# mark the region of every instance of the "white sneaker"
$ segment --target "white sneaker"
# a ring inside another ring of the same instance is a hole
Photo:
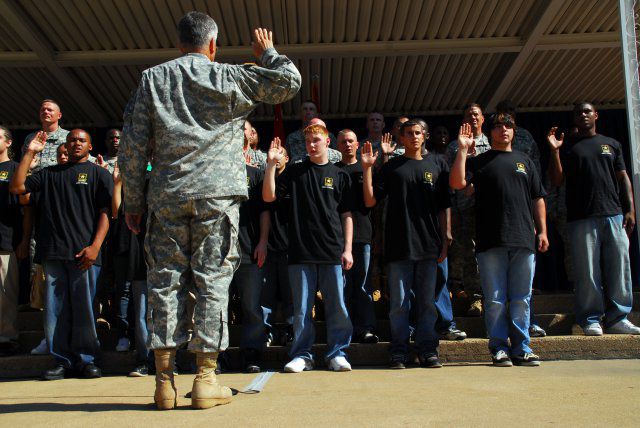
[[[328,366],[330,370],[335,371],[341,372],[346,371],[351,371],[352,369],[351,365],[349,363],[344,356],[337,356],[330,360],[330,361]]]
[[[296,357],[284,366],[284,371],[287,373],[299,373],[303,371],[313,370],[313,365],[312,361],[298,357]]]
[[[49,353],[47,344],[46,339],[42,339],[38,346],[32,349],[30,353],[33,355],[48,355]]]
[[[636,326],[627,319],[623,319],[605,330],[606,334],[623,334],[640,335],[640,327]]]
[[[581,328],[586,336],[601,336],[603,335],[603,331],[601,325],[598,323],[593,323]]]
[[[129,351],[130,347],[130,342],[128,338],[119,338],[118,344],[116,346],[116,351],[119,352],[125,352]]]

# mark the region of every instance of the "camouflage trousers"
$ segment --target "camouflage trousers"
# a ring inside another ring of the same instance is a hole
[[[481,289],[477,262],[475,252],[475,232],[476,226],[475,209],[473,206],[462,210],[452,208],[452,231],[453,241],[448,253],[449,273],[449,287],[453,294],[463,291],[470,297],[481,295]]]
[[[147,324],[149,332],[148,347],[154,349],[179,347],[189,341],[189,350],[201,352],[220,352],[228,346],[227,312],[230,284],[240,260],[238,239],[239,207],[241,199],[230,197],[173,202],[149,212],[145,249],[148,267],[148,301]],[[190,305],[190,292],[196,297],[192,323]],[[193,334],[188,333],[193,324]]]

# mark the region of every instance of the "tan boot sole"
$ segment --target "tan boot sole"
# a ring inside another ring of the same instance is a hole
[[[231,397],[227,398],[204,398],[196,399],[192,398],[192,408],[197,409],[207,409],[215,406],[227,404],[231,402]]]
[[[169,410],[173,409],[178,406],[177,405],[177,398],[175,399],[156,400],[155,403],[157,407],[158,410]]]

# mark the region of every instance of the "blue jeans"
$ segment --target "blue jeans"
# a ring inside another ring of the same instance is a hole
[[[409,327],[409,315],[411,308],[411,296],[413,291],[417,311],[416,318],[416,335],[415,339],[418,351],[423,357],[437,355],[439,342],[438,335],[435,330],[435,325],[437,317],[437,312],[435,304],[435,294],[437,271],[437,263],[435,259],[429,259],[418,261],[402,261],[389,263],[387,268],[390,302],[390,311],[391,343],[390,350],[392,355],[407,355],[410,332]]]
[[[311,349],[315,339],[315,329],[312,317],[312,311],[315,301],[316,292],[320,289],[323,298],[327,331],[327,350],[324,359],[329,360],[337,356],[345,356],[344,350],[350,345],[353,328],[344,302],[344,285],[341,265],[305,264],[289,265],[289,276],[292,290],[294,313],[294,338],[290,353],[291,358],[300,357],[309,360],[313,360]]]
[[[632,286],[629,255],[629,240],[622,225],[623,215],[606,217],[595,217],[569,222],[567,227],[571,245],[571,256],[573,263],[575,290],[576,321],[581,327],[600,322],[603,315],[605,328],[627,318],[632,308]]]
[[[54,357],[58,363],[68,368],[82,369],[85,365],[93,363],[100,349],[100,344],[96,332],[93,306],[96,290],[96,281],[100,271],[100,266],[93,266],[86,271],[79,270],[75,261],[46,260],[43,264],[46,281],[46,295],[44,329],[49,351]]]
[[[445,332],[456,329],[456,324],[454,320],[450,293],[448,287],[448,260],[446,259],[437,265],[437,276],[435,293],[436,299],[435,303],[437,311],[436,331],[441,332]]]
[[[129,264],[128,255],[123,256],[114,256],[113,264],[115,297],[115,327],[118,331],[120,337],[130,337],[129,313],[131,311],[129,303],[131,298],[131,282],[126,279]]]
[[[509,339],[511,343],[511,355],[521,355],[527,352],[531,352],[529,332],[530,312],[530,304],[533,278],[535,269],[535,255],[530,249],[522,248],[496,247],[477,254],[480,278],[484,296],[485,322],[489,338],[489,349],[493,354],[501,350],[509,353]]]
[[[242,335],[240,347],[243,349],[251,349],[260,350],[264,345],[266,337],[266,333],[261,303],[261,296],[264,278],[263,269],[259,268],[256,263],[241,263],[234,274],[231,286],[236,288],[239,296],[242,310]]]
[[[371,245],[363,243],[353,243],[352,253],[354,261],[353,266],[350,270],[344,271],[345,285],[345,298],[354,330],[355,335],[363,334],[368,331],[374,331],[376,322],[372,295],[373,291],[370,284],[370,257]]]
[[[136,360],[138,364],[146,364],[153,367],[153,352],[147,349],[148,331],[146,318],[147,312],[147,284],[145,280],[134,280],[131,284],[132,298],[135,314],[135,336]]]
[[[288,273],[288,258],[286,252],[279,252],[269,251],[263,269],[265,273],[265,280],[261,300],[264,324],[269,331],[273,328],[273,315],[277,308],[278,300],[279,295],[282,306],[283,315],[287,324],[292,326],[293,322],[293,314],[292,295]]]

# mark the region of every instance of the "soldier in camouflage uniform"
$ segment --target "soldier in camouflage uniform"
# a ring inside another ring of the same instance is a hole
[[[473,195],[473,188],[471,184],[465,189],[455,191],[452,200],[452,226],[453,242],[448,254],[449,262],[449,282],[452,293],[459,299],[468,299],[469,303],[468,316],[478,316],[482,314],[481,290],[475,251],[475,199]],[[478,104],[473,103],[465,106],[463,122],[469,123],[472,129],[475,146],[474,151],[470,151],[468,156],[476,156],[490,150],[489,140],[482,132],[482,126],[484,118],[481,108]],[[446,158],[450,168],[453,164],[458,150],[458,143],[455,139],[449,145],[446,151]]]
[[[231,390],[216,383],[215,373],[217,353],[228,346],[227,318],[228,288],[239,262],[238,241],[239,203],[247,198],[245,159],[243,155],[243,125],[250,112],[261,102],[276,104],[292,99],[300,88],[301,77],[293,62],[275,51],[271,31],[257,29],[254,33],[253,51],[261,65],[231,65],[214,62],[216,51],[217,25],[209,15],[190,11],[178,22],[179,47],[184,56],[144,71],[125,121],[119,162],[124,180],[127,225],[136,233],[145,205],[143,190],[147,161],[152,163],[148,193],[148,221],[145,248],[148,264],[148,310],[149,347],[154,350],[157,368],[155,402],[159,409],[175,408],[176,393],[173,377],[175,349],[188,341],[187,297],[190,290],[196,295],[195,324],[189,350],[196,352],[197,373],[192,390],[192,408],[206,408],[230,402]]]
[[[244,122],[244,139],[243,152],[246,164],[257,168],[263,171],[266,167],[266,153],[256,149],[257,143],[257,132],[248,120]]]
[[[318,111],[317,107],[313,101],[307,100],[302,103],[300,111],[302,124],[300,128],[287,136],[285,146],[290,159],[289,164],[294,164],[304,161],[307,157],[306,145],[303,130],[308,126],[315,123],[311,123],[313,119],[319,119]],[[333,134],[329,133],[330,142],[329,159],[330,164],[340,161],[336,156],[341,154],[337,150],[336,140]],[[326,127],[323,121],[322,125]]]

